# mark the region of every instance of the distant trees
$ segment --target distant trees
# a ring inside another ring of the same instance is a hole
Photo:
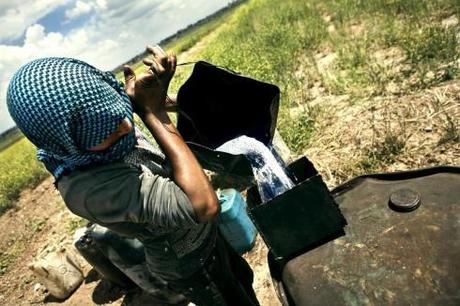
[[[184,36],[191,32],[195,28],[213,19],[218,17],[230,9],[236,6],[248,1],[249,0],[232,0],[228,5],[212,14],[192,24],[191,24],[184,28],[179,30],[174,34],[170,36],[165,38],[158,43],[159,45],[164,46],[174,40]],[[112,72],[116,74],[117,73],[123,70],[123,67],[125,64],[130,65],[137,63],[143,59],[144,57],[148,56],[147,52],[143,50],[143,52],[135,56],[125,63],[123,63],[116,67]]]

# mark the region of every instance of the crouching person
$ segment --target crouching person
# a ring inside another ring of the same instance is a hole
[[[11,79],[7,94],[7,104],[11,115],[20,129],[38,148],[37,157],[55,178],[57,187],[67,206],[73,213],[106,227],[119,234],[138,239],[144,244],[147,264],[150,273],[165,280],[171,290],[184,295],[196,305],[259,305],[252,287],[253,273],[246,261],[234,251],[220,235],[214,220],[220,209],[216,195],[201,167],[169,118],[165,105],[167,90],[176,66],[176,56],[167,54],[158,47],[148,47],[151,57],[145,60],[147,71],[137,77],[129,67],[125,67],[125,86],[118,82],[111,73],[101,71],[81,61],[68,58],[44,58],[33,61],[20,68]],[[134,126],[133,112],[138,114],[162,150],[156,150]]]

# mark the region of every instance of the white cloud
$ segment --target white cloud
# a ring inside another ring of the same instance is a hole
[[[2,1],[0,8],[0,24],[2,25],[2,29],[0,32],[0,40],[13,40],[21,37],[27,28],[38,20],[69,1],[70,0],[25,0],[21,1]]]
[[[186,3],[184,1],[180,0],[168,0],[170,1],[165,1],[161,3],[158,7],[158,10],[161,12],[167,11],[171,9],[172,8],[179,9],[183,9],[186,7]]]
[[[44,38],[45,36],[44,28],[42,25],[38,24],[34,24],[27,29],[25,36],[25,45],[30,45],[38,42]]]
[[[73,8],[66,11],[65,14],[66,18],[70,20],[81,16],[87,14],[93,10],[93,6],[89,3],[88,3],[78,0]]]
[[[172,0],[170,6],[169,1],[157,0],[139,0],[135,1],[117,0],[92,0],[84,2],[94,10],[94,15],[81,27],[73,30],[66,34],[54,32],[47,32],[43,26],[30,21],[37,18],[31,18],[24,28],[26,32],[23,44],[19,46],[7,45],[0,45],[0,132],[13,124],[6,111],[6,90],[8,81],[16,70],[23,64],[33,59],[42,57],[55,56],[74,57],[85,61],[103,70],[109,70],[124,62],[142,51],[146,44],[152,44],[188,25],[208,15],[227,4],[229,0]],[[160,11],[159,7],[168,1],[167,6]]]
[[[102,9],[106,9],[107,5],[107,1],[105,0],[96,0],[96,4],[98,8]]]

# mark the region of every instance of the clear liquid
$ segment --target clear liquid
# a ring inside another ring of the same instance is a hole
[[[250,162],[262,202],[266,202],[290,189],[294,187],[294,184],[287,174],[285,170],[284,164],[273,155],[270,148],[257,140],[246,136],[240,136],[225,143],[216,149],[218,151],[234,154],[242,154],[246,156]]]

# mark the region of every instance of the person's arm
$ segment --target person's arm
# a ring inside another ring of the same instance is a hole
[[[175,95],[168,95],[166,98],[165,107],[167,112],[177,112],[178,110],[177,100],[177,96]]]
[[[208,221],[214,218],[219,212],[219,204],[215,192],[197,160],[193,154],[185,143],[166,113],[160,113],[146,112],[141,117],[143,121],[156,140],[171,163],[173,171],[173,179],[177,185],[181,188],[190,200],[198,219],[202,222]]]
[[[190,200],[197,218],[201,222],[206,222],[212,219],[219,213],[220,207],[216,194],[204,173],[202,168],[189,148],[185,143],[178,131],[171,121],[167,113],[165,105],[166,94],[170,80],[175,71],[176,59],[174,55],[167,56],[160,48],[148,47],[149,52],[154,56],[154,60],[147,60],[143,62],[151,68],[137,79],[132,69],[125,67],[126,90],[130,96],[136,113],[139,115],[170,161],[173,171],[173,180],[184,192]]]

